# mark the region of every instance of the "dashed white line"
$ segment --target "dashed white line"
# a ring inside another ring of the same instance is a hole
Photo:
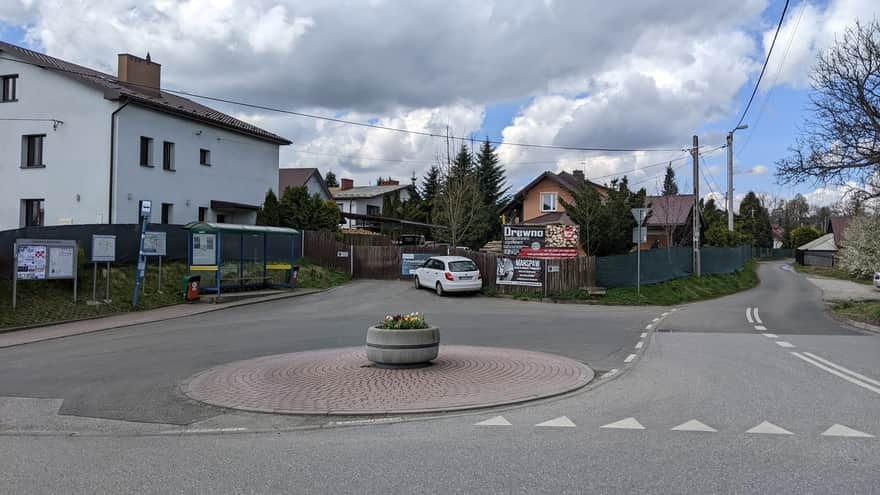
[[[656,322],[655,323],[661,319],[658,316],[657,318],[653,318],[652,322]]]
[[[880,394],[880,387],[875,387],[871,385],[846,374],[823,364],[797,352],[792,351],[791,354],[808,363],[830,373],[868,390]]]
[[[763,322],[761,319],[759,315],[759,309],[760,308],[756,307],[754,309],[754,317],[755,321],[759,324],[763,324]]]
[[[625,363],[629,363],[635,359],[637,357],[636,354],[629,354],[624,360]]]
[[[750,307],[749,306],[746,310],[746,317],[749,323],[750,324],[754,324],[754,321],[752,317],[752,312],[751,314],[752,308]]]
[[[755,330],[760,331],[766,331],[767,329],[765,326],[761,325],[756,325],[754,326]]]
[[[779,338],[778,335],[771,333],[763,333],[762,335],[768,338],[775,339]]]
[[[663,318],[664,317],[669,315],[671,313],[669,312],[665,312],[663,313],[662,314]],[[675,311],[674,309],[673,311]]]
[[[652,324],[648,324],[647,326],[646,324],[645,330],[650,330],[654,327],[653,326]]]
[[[880,381],[878,381],[834,363],[809,352],[803,352],[803,354],[820,362],[826,365],[848,374],[864,381],[880,387]]]
[[[646,339],[647,333],[648,332],[643,332],[642,334],[641,332],[640,338],[644,339],[645,337]]]
[[[786,341],[777,341],[776,344],[784,348],[792,348],[796,347],[796,346]]]
[[[641,349],[643,345],[643,343],[644,342],[640,341],[635,345],[635,349]]]
[[[616,374],[619,370],[615,368],[610,370],[603,375],[603,378],[608,378]]]

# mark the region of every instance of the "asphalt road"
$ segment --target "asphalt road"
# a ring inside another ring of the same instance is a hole
[[[880,482],[880,390],[880,337],[850,331],[823,313],[815,288],[799,275],[773,263],[761,265],[762,287],[727,298],[686,306],[663,317],[656,309],[563,308],[568,322],[579,321],[578,331],[555,332],[557,307],[486,300],[487,321],[511,311],[522,321],[537,311],[550,320],[519,326],[509,339],[511,347],[533,341],[544,350],[583,359],[594,357],[583,347],[602,317],[630,329],[633,318],[642,328],[633,331],[637,342],[631,349],[610,347],[594,355],[614,367],[619,356],[645,352],[591,390],[520,406],[404,422],[269,433],[71,437],[11,435],[0,437],[0,462],[4,467],[4,493],[524,493],[877,493]],[[474,321],[482,312],[482,301],[450,299],[441,326]],[[168,332],[153,328],[132,332],[153,334],[160,341],[199,330]],[[459,340],[483,333],[462,331],[443,334]],[[128,353],[151,353],[154,347],[130,345]],[[73,351],[56,350],[58,360]],[[196,357],[212,353],[191,348]],[[357,311],[354,301],[341,312]],[[9,386],[5,367],[0,384]],[[312,345],[328,345],[317,336]],[[499,329],[495,339],[509,335]],[[428,297],[406,293],[399,297]]]

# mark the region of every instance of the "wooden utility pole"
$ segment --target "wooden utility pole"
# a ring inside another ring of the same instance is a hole
[[[694,134],[693,139],[692,155],[693,159],[693,189],[694,195],[693,220],[693,238],[692,242],[693,250],[693,272],[697,277],[701,276],[700,243],[700,214],[699,201],[700,197],[699,188],[699,147],[698,136]]]

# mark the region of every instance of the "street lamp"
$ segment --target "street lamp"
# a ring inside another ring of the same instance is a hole
[[[733,196],[733,141],[734,133],[738,130],[748,129],[748,124],[741,124],[727,134],[728,164],[728,184],[727,199],[728,221],[728,229],[731,233],[734,229]]]

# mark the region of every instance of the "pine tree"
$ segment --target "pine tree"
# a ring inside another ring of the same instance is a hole
[[[663,185],[662,194],[664,196],[668,196],[677,195],[679,191],[678,186],[676,182],[675,176],[675,172],[672,167],[670,163],[667,167]]]
[[[266,194],[263,205],[257,213],[257,225],[268,226],[280,226],[280,213],[279,202],[274,192],[270,189]]]
[[[740,207],[737,230],[749,238],[752,244],[757,247],[772,248],[772,227],[770,221],[769,213],[755,193],[750,190],[741,202]]]
[[[482,223],[484,230],[477,243],[479,247],[492,240],[500,238],[501,228],[501,221],[497,211],[506,201],[509,188],[505,183],[505,171],[498,158],[495,150],[487,139],[482,145],[477,155],[476,162],[476,175],[480,190],[483,204],[482,215]]]
[[[463,143],[458,153],[455,157],[451,165],[449,173],[450,177],[460,178],[473,175],[474,169],[474,163],[473,156],[466,144]]]
[[[333,171],[328,171],[325,176],[325,183],[328,188],[331,187],[339,187],[339,183],[335,174]]]

